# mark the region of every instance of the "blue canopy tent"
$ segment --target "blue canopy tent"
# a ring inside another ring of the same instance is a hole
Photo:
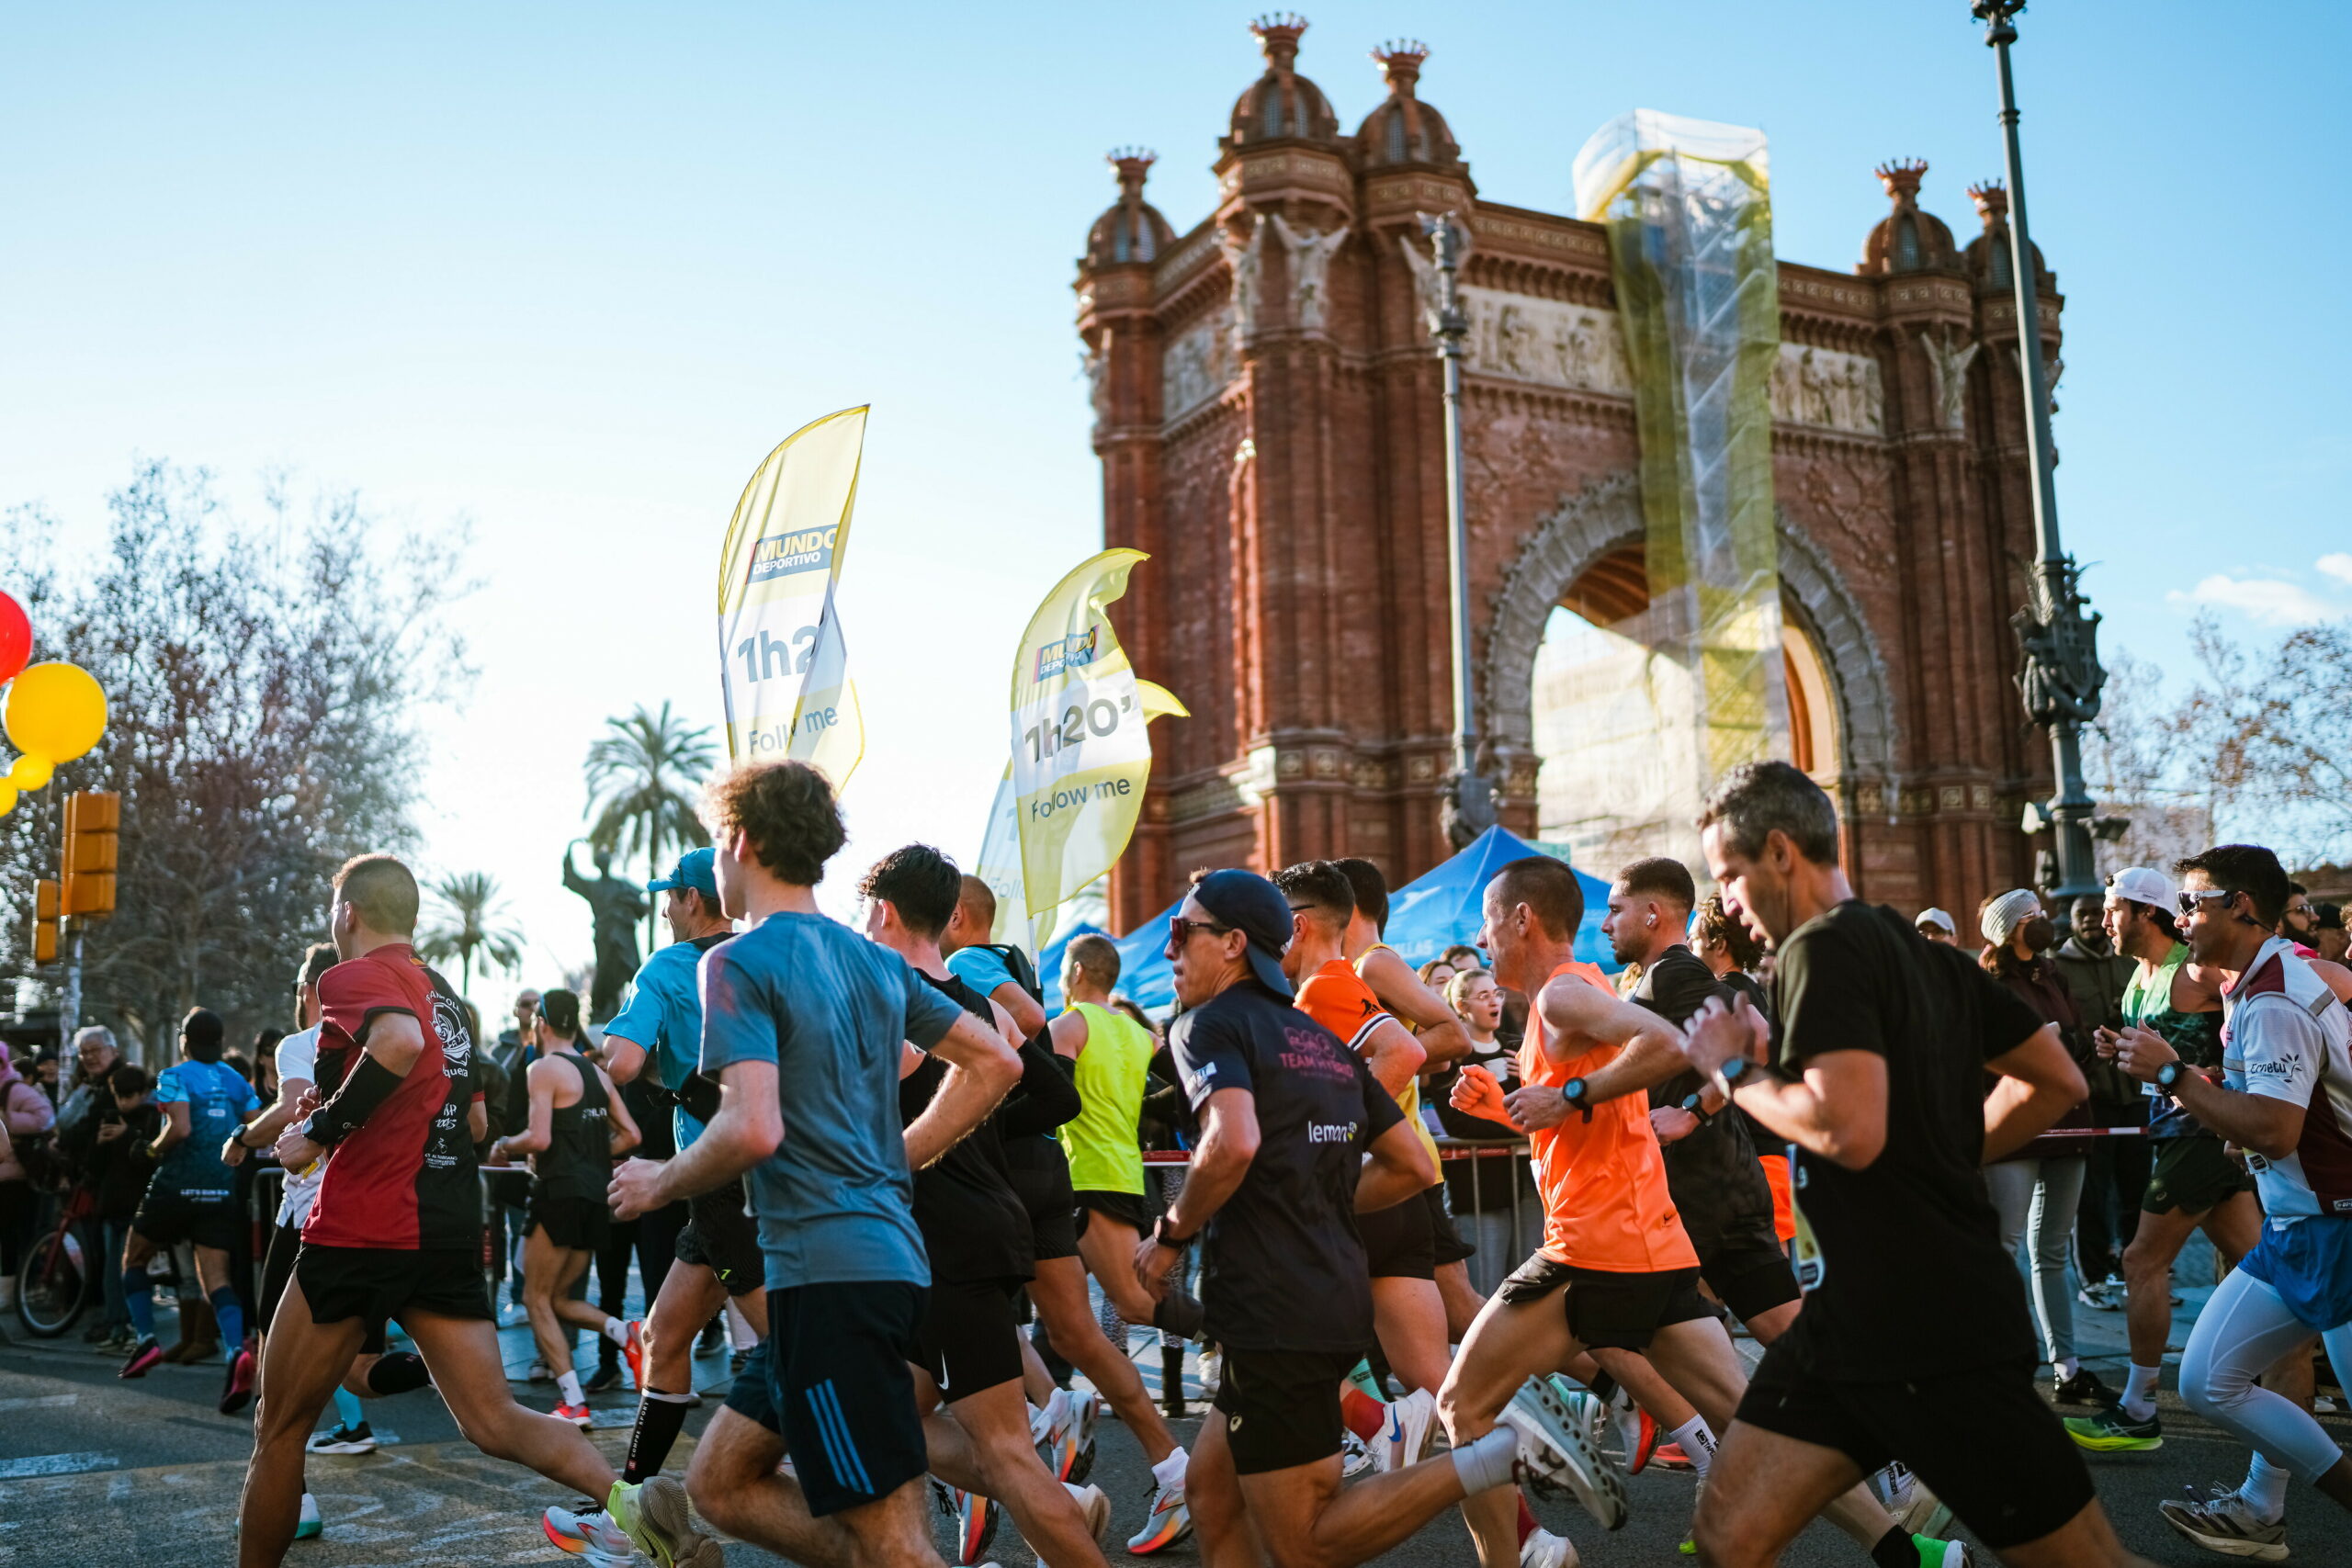
[[[1114,989],[1157,1018],[1170,1011],[1175,1005],[1171,964],[1164,954],[1170,920],[1182,902],[1181,898],[1115,942],[1122,962],[1121,978]]]
[[[1404,887],[1392,891],[1385,940],[1414,965],[1437,957],[1451,944],[1474,942],[1482,920],[1481,905],[1485,887],[1499,869],[1514,861],[1547,853],[1498,826],[1488,829],[1460,852]],[[1575,873],[1584,892],[1586,911],[1575,938],[1574,956],[1612,970],[1617,965],[1600,928],[1606,910],[1609,884],[1578,870]]]
[[[1059,981],[1065,966],[1066,953],[1070,942],[1083,934],[1108,934],[1091,922],[1080,921],[1055,937],[1038,955],[1036,968],[1045,996],[1045,1004],[1049,1010],[1057,1011],[1062,1009],[1063,1001]]]

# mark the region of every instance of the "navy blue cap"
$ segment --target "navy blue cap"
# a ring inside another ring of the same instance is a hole
[[[660,892],[689,888],[700,891],[714,899],[718,896],[715,874],[715,851],[707,846],[688,851],[682,855],[670,875],[646,884],[648,892]]]
[[[1242,931],[1249,940],[1246,950],[1257,979],[1287,998],[1295,993],[1280,962],[1293,934],[1293,917],[1287,899],[1269,880],[1247,870],[1227,869],[1211,873],[1193,887],[1193,897],[1218,923]]]

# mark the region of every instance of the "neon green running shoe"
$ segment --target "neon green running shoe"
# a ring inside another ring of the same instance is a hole
[[[1965,1542],[1943,1540],[1915,1534],[1910,1538],[1918,1554],[1920,1568],[1976,1568],[1976,1562],[1972,1550]]]
[[[607,1498],[606,1513],[629,1541],[662,1568],[723,1568],[723,1548],[694,1529],[684,1487],[673,1477],[655,1475],[638,1486],[616,1480]]]
[[[2119,1405],[2103,1408],[2091,1416],[2065,1418],[2063,1424],[2076,1445],[2091,1451],[2153,1450],[2164,1446],[2160,1420],[2153,1415],[2145,1421],[2133,1420]]]

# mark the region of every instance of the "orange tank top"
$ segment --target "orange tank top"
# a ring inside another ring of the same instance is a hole
[[[1565,1265],[1612,1272],[1656,1272],[1697,1267],[1698,1260],[1669,1195],[1662,1153],[1650,1122],[1647,1095],[1634,1092],[1598,1104],[1589,1120],[1572,1108],[1561,1123],[1529,1134],[1545,1219],[1543,1254]],[[1522,1083],[1559,1088],[1574,1077],[1589,1076],[1612,1060],[1622,1048],[1577,1035],[1566,1041],[1567,1060],[1555,1063],[1544,1050],[1540,1005],[1530,1012],[1528,1038],[1519,1052]],[[1562,964],[1548,980],[1596,985],[1579,963]]]

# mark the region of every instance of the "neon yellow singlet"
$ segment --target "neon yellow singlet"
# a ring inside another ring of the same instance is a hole
[[[1137,1137],[1137,1123],[1155,1044],[1149,1032],[1129,1018],[1091,1003],[1074,1004],[1088,1024],[1087,1043],[1076,1060],[1075,1081],[1082,1101],[1080,1114],[1057,1130],[1069,1163],[1070,1184],[1074,1190],[1113,1191],[1142,1196],[1146,1189]]]

